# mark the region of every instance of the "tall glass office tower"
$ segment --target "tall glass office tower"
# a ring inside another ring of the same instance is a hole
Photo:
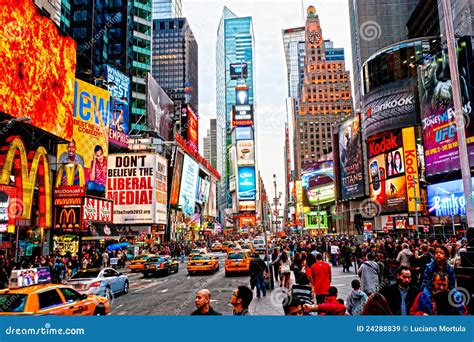
[[[228,154],[232,145],[231,128],[231,114],[232,106],[236,104],[235,97],[235,88],[237,84],[238,80],[232,80],[230,76],[230,64],[242,62],[247,63],[248,67],[248,76],[245,81],[248,87],[249,103],[253,104],[256,109],[254,98],[255,94],[254,81],[254,37],[252,21],[252,17],[239,17],[226,7],[224,7],[217,33],[216,54],[216,104],[217,126],[217,169],[222,178],[218,190],[218,207],[223,218],[223,213],[226,208],[232,208],[233,201],[231,192],[229,186],[229,177],[232,172],[232,168],[229,162]]]

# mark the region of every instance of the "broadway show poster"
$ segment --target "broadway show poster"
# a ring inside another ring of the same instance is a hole
[[[108,198],[114,201],[114,224],[155,224],[155,207],[156,199],[155,195],[156,189],[157,162],[156,155],[152,154],[112,154],[109,159],[109,166],[107,183],[108,185]]]
[[[69,186],[76,185],[85,186],[87,194],[95,196],[104,197],[106,190],[106,186],[108,158],[108,134],[110,99],[108,91],[77,79],[75,80],[75,93],[73,127],[73,139],[67,144],[62,144],[58,145],[58,164],[75,164],[84,170],[84,184],[77,184],[80,171],[76,169],[76,173],[73,184],[68,184],[66,172],[57,177],[62,177],[61,186]],[[67,165],[64,167],[71,167]]]
[[[380,214],[396,213],[408,210],[408,201],[405,174],[405,164],[404,159],[402,134],[400,130],[396,130],[383,133],[370,138],[367,143],[369,156],[368,154],[369,191],[371,200],[379,204],[380,208]]]
[[[430,176],[460,169],[458,141],[452,92],[449,63],[446,51],[435,55],[424,55],[423,64],[418,67],[418,73],[419,93],[425,154],[426,175]],[[469,124],[466,128],[466,136],[471,167],[474,166],[474,124],[472,107],[473,101],[472,97],[473,79],[474,68],[472,61],[472,48],[470,39],[463,39],[457,42],[459,46],[458,58],[460,82],[463,109],[464,123]]]
[[[360,126],[360,119],[357,114],[355,117],[345,122],[340,126],[338,131],[340,170],[341,192],[342,199],[345,200],[352,199],[364,196],[363,166],[362,159],[361,133]]]

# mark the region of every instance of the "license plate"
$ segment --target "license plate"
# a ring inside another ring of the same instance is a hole
[[[203,265],[203,263],[196,263],[197,266],[199,266]]]
[[[157,267],[155,265],[151,265],[147,267],[150,269],[154,269]]]
[[[235,265],[238,266],[239,266],[240,263],[239,262],[235,262]]]

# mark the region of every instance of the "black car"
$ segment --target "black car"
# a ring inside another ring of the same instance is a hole
[[[151,275],[158,275],[156,274],[168,275],[172,273],[177,273],[179,268],[179,262],[175,259],[168,256],[155,256],[150,258],[145,262],[144,267],[142,271],[144,277],[148,277]]]

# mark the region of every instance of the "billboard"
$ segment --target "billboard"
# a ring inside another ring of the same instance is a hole
[[[155,181],[157,164],[155,154],[113,154],[109,156],[109,164],[107,184],[108,188],[107,197],[114,201],[114,224],[151,224],[156,223],[155,219],[156,185]]]
[[[54,225],[55,229],[59,229],[70,232],[74,231],[78,231],[84,228],[82,222],[83,224],[81,213],[81,207],[79,206],[72,207],[68,206],[56,206],[54,209],[55,214],[54,217]]]
[[[240,166],[248,166],[255,165],[255,155],[254,144],[253,140],[240,140],[242,141],[237,141],[237,164]]]
[[[408,203],[407,188],[405,174],[405,163],[403,149],[403,142],[401,130],[397,130],[375,135],[367,141],[368,152],[369,190],[371,200],[379,204],[382,214],[408,211]]]
[[[198,184],[196,194],[196,202],[200,204],[206,204],[208,200],[209,196],[210,186],[210,182],[200,177],[198,179]]]
[[[253,125],[253,105],[234,105],[236,106],[232,106],[232,124],[234,127],[239,126],[249,126]]]
[[[329,228],[328,223],[328,213],[325,211],[311,211],[307,213],[305,213],[305,226],[306,228],[317,229],[327,229]]]
[[[341,198],[344,200],[352,199],[364,196],[363,160],[362,155],[362,147],[361,143],[362,139],[360,125],[360,119],[359,115],[356,115],[339,126],[338,134],[339,156],[339,167],[341,186]]]
[[[198,118],[196,114],[194,112],[189,104],[187,106],[187,126],[186,130],[187,130],[186,140],[188,141],[189,145],[193,150],[197,152],[198,150]]]
[[[313,162],[302,165],[302,187],[306,196],[307,202],[310,206],[315,206],[319,204],[326,204],[335,201],[335,189],[334,182],[333,161],[321,161],[319,162]]]
[[[15,227],[16,215],[15,209],[16,207],[15,203],[16,201],[16,188],[11,186],[0,185],[0,233],[14,232]]]
[[[239,201],[238,208],[239,212],[246,211],[255,211],[256,209],[256,203],[253,199],[252,201]]]
[[[375,89],[364,96],[363,100],[365,117],[365,126],[366,136],[369,137],[384,131],[389,127],[393,129],[416,125],[415,95],[414,94],[415,80],[410,78],[396,81]]]
[[[178,151],[177,150],[174,164],[173,175],[171,191],[170,198],[170,204],[173,205],[178,205],[179,201],[179,197],[181,181],[182,173],[183,161],[184,155]]]
[[[419,182],[420,178],[418,165],[419,159],[417,156],[417,147],[415,139],[415,131],[414,127],[411,127],[402,129],[403,143],[403,147],[405,166],[406,182],[407,186],[408,198],[408,212],[415,212],[415,208],[416,202],[415,197],[420,197],[420,189]],[[421,211],[419,204],[417,210]]]
[[[241,127],[235,127],[235,137],[236,141],[243,140],[253,140],[253,134],[252,127],[248,126],[243,126]]]
[[[109,130],[109,143],[113,144],[120,147],[128,147],[128,134],[130,130],[129,114],[130,94],[130,77],[115,69],[108,65],[106,65],[103,71],[105,79],[107,83],[111,99],[111,106],[110,110],[111,114]]]
[[[256,222],[256,216],[254,215],[241,215],[239,218],[240,228],[250,227],[255,226]]]
[[[58,164],[67,164],[61,173],[56,176],[61,178],[60,186],[86,186],[86,194],[102,197],[105,195],[106,188],[107,168],[108,142],[108,127],[110,99],[108,91],[76,79],[75,84],[75,89],[73,137],[71,141],[67,144],[62,144],[58,145]],[[75,168],[73,183],[68,177],[68,168]],[[85,175],[82,181],[82,171]]]
[[[215,181],[211,179],[209,193],[209,197],[207,202],[206,207],[207,216],[216,217],[217,217],[217,209],[216,205],[217,197],[217,185]]]
[[[238,191],[238,201],[254,201],[256,198],[256,188],[255,167],[253,166],[243,166],[238,168],[238,179],[237,183]]]
[[[197,187],[199,170],[199,166],[192,158],[185,154],[184,157],[182,172],[181,185],[179,200],[179,207],[180,205],[184,214],[192,215],[194,213],[196,192]]]
[[[456,180],[437,184],[431,184],[427,186],[428,194],[428,207],[430,216],[445,216],[466,215],[466,201],[464,197],[464,189],[462,180]],[[472,178],[470,182],[474,183],[474,178]]]
[[[242,79],[246,79],[248,76],[248,67],[247,63],[241,62],[243,63],[231,63],[230,66],[230,78],[233,80]]]
[[[95,222],[112,223],[113,221],[113,201],[86,197],[84,200],[83,219],[87,221]]]
[[[32,118],[30,124],[42,130],[65,140],[70,140],[73,132],[74,83],[76,66],[76,44],[73,39],[59,33],[58,29],[50,19],[40,13],[32,1],[15,1],[2,5],[8,6],[8,10],[4,7],[0,14],[0,21],[4,35],[1,40],[0,57],[0,111],[17,118],[28,116]]]
[[[460,169],[458,142],[449,65],[447,54],[443,52],[436,55],[425,55],[423,64],[418,69],[419,96],[425,153],[426,175],[430,176]],[[466,130],[466,138],[468,149],[470,165],[474,166],[474,122],[472,107],[473,103],[474,73],[474,66],[472,60],[472,47],[470,39],[461,39],[458,43],[459,82],[460,82],[464,121],[467,125]]]
[[[155,180],[155,195],[156,199],[155,206],[155,224],[162,224],[166,225],[168,223],[167,192],[167,176],[168,164],[167,159],[157,153],[156,157]]]
[[[157,132],[163,140],[171,140],[172,138],[173,129],[174,103],[173,102],[150,74],[148,72],[147,87],[147,124],[150,130]]]
[[[236,89],[235,93],[236,105],[249,105],[249,92],[248,88],[244,89],[240,88],[241,89],[237,88]]]

